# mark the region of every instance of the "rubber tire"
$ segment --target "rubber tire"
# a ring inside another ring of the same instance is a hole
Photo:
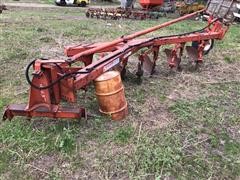
[[[60,3],[57,3],[55,2],[56,5],[61,6],[66,6],[66,1],[65,0],[61,0]]]
[[[209,49],[205,51],[203,51],[203,54],[206,55],[211,51],[214,45],[214,40],[212,39],[209,40],[212,41],[211,45]],[[197,49],[198,49],[199,43],[197,41],[193,41],[192,43],[192,47],[196,48]]]
[[[85,14],[88,19],[90,17],[90,13],[89,12],[85,12],[87,13]]]
[[[87,3],[86,5],[86,2],[82,1],[79,5],[81,7],[86,7]]]

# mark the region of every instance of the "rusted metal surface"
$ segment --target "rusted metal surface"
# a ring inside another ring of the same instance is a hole
[[[238,1],[234,0],[230,7],[228,12],[219,17],[215,17],[215,13],[211,14],[212,11],[207,8],[201,11],[184,16],[145,30],[140,31],[130,35],[122,37],[110,42],[87,44],[66,47],[65,54],[70,58],[67,60],[47,59],[38,59],[30,63],[26,69],[26,76],[27,80],[30,85],[29,97],[29,101],[27,105],[9,105],[4,114],[4,119],[11,119],[15,116],[38,117],[65,118],[77,118],[86,117],[86,110],[82,107],[78,108],[76,104],[73,109],[61,106],[61,101],[64,100],[70,103],[76,103],[76,92],[81,89],[85,90],[87,85],[106,71],[116,68],[124,75],[126,71],[127,64],[133,54],[142,51],[139,55],[137,69],[137,76],[141,77],[144,73],[153,74],[156,64],[159,59],[158,55],[164,44],[172,47],[164,50],[170,68],[180,68],[184,50],[186,50],[193,63],[198,64],[203,62],[203,57],[206,47],[215,40],[221,40],[226,33],[234,19],[231,15],[237,11],[232,11],[232,6],[235,7]],[[173,35],[162,36],[142,39],[138,37],[160,29],[186,19],[195,16],[198,12],[210,13],[207,24],[204,28],[195,31]],[[29,78],[28,72],[31,67],[34,69],[33,78]],[[82,62],[82,66],[71,66],[76,62]],[[97,61],[93,61],[94,54],[100,57]],[[197,46],[190,45],[194,42]]]

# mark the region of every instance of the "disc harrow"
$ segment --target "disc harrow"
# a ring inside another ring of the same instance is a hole
[[[133,9],[115,8],[89,8],[86,12],[86,17],[91,18],[108,19],[118,20],[119,19],[135,19],[139,20],[150,19],[157,19],[165,15],[165,13],[157,11],[153,11],[138,9]]]

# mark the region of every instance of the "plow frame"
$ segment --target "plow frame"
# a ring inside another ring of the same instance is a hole
[[[14,116],[39,117],[64,118],[74,118],[79,119],[87,116],[85,108],[76,106],[76,90],[85,89],[88,84],[103,73],[113,68],[117,68],[124,75],[126,66],[130,56],[145,48],[146,50],[139,54],[139,58],[137,76],[141,77],[145,71],[153,75],[158,57],[160,48],[165,45],[173,45],[173,49],[165,49],[168,62],[170,68],[179,68],[184,49],[185,47],[187,52],[196,64],[203,62],[204,49],[210,40],[218,39],[219,40],[223,38],[234,18],[228,14],[233,14],[232,7],[237,1],[232,1],[225,14],[220,17],[216,17],[210,14],[208,21],[207,26],[200,30],[180,34],[141,39],[136,38],[141,36],[160,29],[207,11],[216,13],[213,10],[208,8],[170,21],[148,29],[140,31],[130,35],[122,37],[110,42],[87,44],[75,46],[69,46],[65,48],[64,53],[69,57],[68,60],[44,59],[37,59],[33,61],[27,66],[26,73],[26,78],[31,87],[29,93],[29,100],[28,104],[14,104],[7,106],[3,116],[3,120],[7,119],[11,120]],[[64,107],[60,104],[63,99],[70,103],[74,103],[74,105],[69,107]],[[197,42],[199,47],[186,46],[187,42]],[[32,65],[34,70],[32,81],[30,78],[28,72]],[[94,62],[93,58],[95,54],[100,54],[100,58]],[[71,66],[76,62],[82,62],[82,66]],[[213,7],[210,0],[209,7]],[[149,56],[152,55],[152,60]]]

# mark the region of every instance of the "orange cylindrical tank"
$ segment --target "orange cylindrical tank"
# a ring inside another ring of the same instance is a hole
[[[145,9],[148,9],[152,7],[162,6],[164,2],[164,0],[139,0],[140,5]]]
[[[125,118],[128,113],[127,102],[125,97],[124,88],[124,87],[121,80],[120,73],[117,71],[109,71],[104,73],[97,78],[94,83],[95,87],[95,90],[99,105],[99,111],[104,114],[110,115],[113,120],[121,120]]]

